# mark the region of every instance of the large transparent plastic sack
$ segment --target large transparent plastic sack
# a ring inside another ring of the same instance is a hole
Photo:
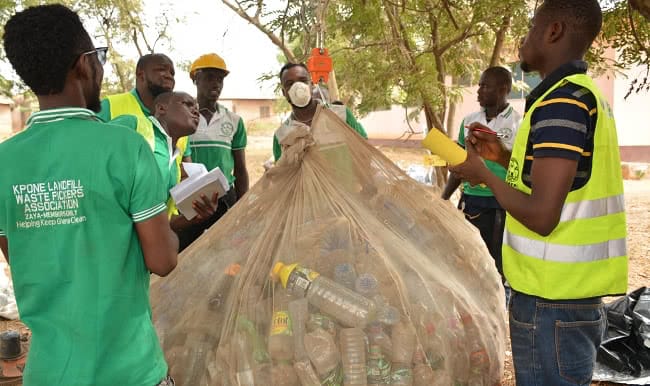
[[[210,385],[244,386],[261,385],[499,385],[503,370],[505,327],[504,290],[494,264],[477,231],[449,204],[409,177],[326,108],[319,108],[311,128],[298,124],[278,136],[284,149],[282,158],[226,215],[181,255],[177,269],[168,277],[153,281],[151,291],[154,320],[173,376],[181,386]]]

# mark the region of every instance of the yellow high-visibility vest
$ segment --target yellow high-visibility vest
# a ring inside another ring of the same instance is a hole
[[[137,126],[136,131],[143,136],[153,152],[155,147],[155,136],[153,124],[147,117],[142,110],[139,102],[131,92],[106,96],[110,104],[110,108],[111,120],[122,115],[134,115],[137,119]],[[182,162],[184,152],[186,151],[188,144],[188,137],[180,137],[177,142],[177,146],[180,152],[176,159],[177,177],[177,183],[180,182],[181,176],[180,166]],[[167,201],[168,217],[178,213],[178,211],[171,197]]]
[[[542,236],[526,227],[507,213],[503,244],[503,261],[504,273],[512,288],[520,292],[548,299],[580,299],[600,296],[626,294],[628,262],[626,246],[626,227],[623,184],[619,151],[615,123],[611,109],[591,78],[582,74],[567,76],[552,87],[532,105],[526,115],[516,136],[506,180],[514,188],[529,195],[532,191],[522,180],[526,149],[531,129],[531,117],[538,105],[553,91],[568,82],[582,86],[592,92],[596,99],[598,111],[590,178],[584,186],[569,193],[563,206],[559,223],[549,236]]]

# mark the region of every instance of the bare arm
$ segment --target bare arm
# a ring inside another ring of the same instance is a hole
[[[532,193],[528,195],[513,188],[490,171],[479,156],[474,145],[469,140],[467,144],[468,158],[465,163],[451,169],[464,179],[473,184],[484,183],[490,188],[498,201],[507,212],[529,229],[543,236],[549,235],[555,228],[559,222],[561,211],[576,174],[577,168],[577,161],[560,158],[537,158],[532,162],[531,177]]]
[[[459,186],[461,182],[461,179],[454,173],[450,173],[449,176],[448,180],[446,184],[441,197],[445,200],[449,200],[451,196]]]
[[[235,177],[235,188],[238,198],[240,198],[248,191],[249,187],[249,177],[246,165],[245,156],[245,152],[244,148],[239,150],[233,150],[234,162],[234,169],[233,173]]]
[[[146,266],[151,272],[163,277],[167,275],[176,267],[178,250],[179,245],[177,236],[171,229],[167,217],[167,213],[163,212],[147,220],[135,224],[136,229],[143,253]]]
[[[8,264],[9,262],[8,245],[8,241],[6,237],[2,236],[0,236],[0,249],[6,260]]]

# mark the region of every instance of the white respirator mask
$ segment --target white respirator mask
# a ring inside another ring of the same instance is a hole
[[[312,97],[311,93],[311,89],[309,85],[305,83],[301,82],[294,82],[288,91],[288,95],[291,102],[294,105],[301,108],[307,106],[310,102]]]

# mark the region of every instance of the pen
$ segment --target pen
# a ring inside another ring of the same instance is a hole
[[[469,128],[471,127],[466,126],[466,128],[475,131],[477,131],[486,133],[496,135],[498,139],[504,138],[504,135],[488,129],[485,129],[478,127],[471,129]]]

